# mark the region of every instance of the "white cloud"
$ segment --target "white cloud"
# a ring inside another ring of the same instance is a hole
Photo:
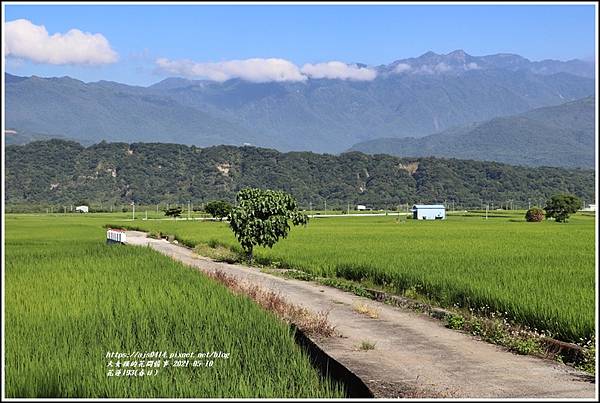
[[[319,79],[338,79],[347,80],[370,81],[376,78],[377,72],[372,69],[355,65],[351,65],[337,61],[330,61],[330,62],[311,64],[306,64],[302,67],[301,72],[310,78]]]
[[[394,69],[395,74],[396,73],[402,73],[410,70],[411,68],[412,67],[408,64],[404,63],[398,63]]]
[[[219,62],[198,63],[190,60],[171,60],[164,58],[158,58],[156,63],[160,70],[172,74],[179,75],[190,78],[205,78],[214,81],[222,82],[230,79],[237,78],[252,82],[289,81],[303,81],[307,79],[300,71],[296,65],[284,59],[272,58],[267,59],[257,58]]]
[[[439,73],[445,72],[450,70],[451,68],[450,66],[443,62],[439,62],[434,68],[436,72],[441,72]]]
[[[323,78],[332,79],[367,81],[373,80],[377,75],[376,71],[369,68],[352,65],[337,61],[313,64],[305,64],[301,69],[291,62],[284,59],[272,58],[267,59],[259,58],[254,58],[242,60],[233,60],[221,62],[196,62],[189,60],[170,60],[166,58],[159,58],[155,62],[160,71],[190,78],[202,78],[214,81],[222,82],[230,79],[237,78],[252,82],[280,82],[289,81],[294,82],[305,81],[310,78],[317,79]]]
[[[111,49],[109,42],[103,35],[86,33],[76,29],[72,29],[65,33],[56,33],[51,36],[43,25],[38,26],[25,19],[18,19],[5,23],[5,51],[7,56],[28,60],[39,63],[59,65],[68,64],[83,64],[92,65],[113,63],[117,61],[118,57],[117,53]]]

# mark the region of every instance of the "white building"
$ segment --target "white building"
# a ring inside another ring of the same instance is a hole
[[[89,207],[84,205],[80,206],[77,206],[75,210],[77,212],[84,213],[88,213],[89,211]]]
[[[356,206],[356,210],[363,211],[367,210],[367,207],[364,205],[360,205],[360,204]]]
[[[446,219],[446,211],[444,205],[413,205],[411,210],[413,213],[413,219],[420,219],[418,220],[425,219],[429,220],[438,219]]]
[[[585,208],[581,210],[584,211],[591,211],[595,212],[596,210],[596,204],[590,204]]]

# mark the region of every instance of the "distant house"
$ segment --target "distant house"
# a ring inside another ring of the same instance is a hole
[[[442,219],[446,219],[446,211],[444,205],[413,205],[411,210],[413,213],[413,219],[423,219],[427,220]]]
[[[365,205],[360,205],[360,204],[356,206],[356,210],[360,211],[364,211],[368,209],[367,208]]]
[[[581,210],[584,211],[591,211],[595,212],[596,210],[596,204],[590,204],[585,208]]]
[[[87,206],[83,205],[81,206],[77,206],[75,209],[76,212],[83,213],[88,213],[89,211],[89,207]]]

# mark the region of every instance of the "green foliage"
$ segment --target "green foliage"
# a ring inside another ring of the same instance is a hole
[[[174,217],[174,218],[180,216],[182,212],[182,208],[180,207],[173,207],[175,208],[170,208],[165,210],[165,216]]]
[[[38,213],[48,208],[57,211],[79,199],[86,199],[94,208],[127,205],[135,198],[136,206],[151,205],[149,212],[156,209],[156,204],[181,204],[191,200],[194,207],[211,200],[234,202],[237,191],[246,187],[265,188],[284,191],[294,196],[302,208],[323,208],[326,199],[328,209],[353,207],[357,204],[403,211],[413,203],[440,203],[446,200],[448,206],[484,209],[486,204],[497,207],[512,199],[515,208],[527,206],[529,198],[539,205],[556,193],[571,193],[592,203],[595,196],[595,178],[593,170],[555,168],[549,167],[532,168],[489,162],[433,158],[400,158],[382,154],[370,156],[355,151],[334,156],[302,152],[281,153],[274,150],[251,147],[222,146],[203,148],[172,144],[132,143],[100,143],[86,148],[74,142],[52,140],[6,147],[5,198],[7,209],[17,205],[31,210],[33,205],[39,205]],[[227,176],[216,167],[228,164]]]
[[[537,207],[533,207],[526,211],[525,218],[527,222],[539,222],[543,221],[545,215],[545,211],[542,209]]]
[[[222,200],[217,201],[212,201],[206,204],[205,211],[213,217],[221,220],[227,217],[231,211],[232,207],[230,203]]]
[[[286,238],[290,229],[289,221],[294,225],[308,224],[308,216],[298,210],[297,201],[290,195],[281,191],[266,190],[251,188],[246,188],[237,193],[237,198],[238,205],[232,209],[229,217],[231,229],[250,259],[255,245],[271,248],[281,238]]]
[[[446,317],[447,325],[449,328],[457,330],[462,329],[465,323],[465,319],[464,317],[460,315],[453,314]]]
[[[567,222],[569,218],[570,214],[576,213],[582,204],[581,200],[577,196],[569,194],[559,194],[551,197],[547,202],[545,208],[547,218],[554,218],[558,222]]]
[[[512,340],[509,347],[514,351],[519,354],[526,355],[541,352],[542,350],[540,344],[537,340],[530,337],[525,337],[521,338],[516,338]]]

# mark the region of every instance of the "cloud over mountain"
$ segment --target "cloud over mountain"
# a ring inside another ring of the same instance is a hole
[[[5,50],[7,56],[18,59],[25,59],[37,63],[59,65],[73,64],[92,65],[115,63],[118,59],[118,55],[111,47],[108,41],[103,35],[98,33],[94,34],[81,31],[73,28],[65,33],[56,33],[51,36],[43,25],[36,25],[25,19],[18,19],[5,23]]]
[[[335,79],[363,81],[370,81],[376,78],[377,74],[375,70],[365,67],[360,67],[356,65],[351,65],[337,61],[332,61],[328,62],[315,64],[305,64],[300,71],[311,78],[322,79]]]
[[[284,59],[274,58],[254,58],[242,60],[233,60],[222,62],[214,62],[200,63],[189,60],[171,60],[164,58],[158,58],[156,63],[160,70],[172,74],[179,75],[190,78],[196,78],[200,77],[208,79],[212,81],[223,82],[233,78],[237,78],[256,83],[274,81],[278,82],[287,81],[302,81],[306,80],[306,76],[302,75],[298,67],[292,63]]]
[[[370,81],[376,78],[377,72],[373,69],[352,64],[348,64],[338,61],[333,61],[314,64],[305,64],[301,69],[296,65],[288,60],[277,58],[255,58],[240,60],[233,60],[221,62],[195,62],[187,59],[177,60],[172,60],[165,58],[160,58],[155,61],[159,71],[190,78],[202,78],[218,82],[222,82],[236,78],[255,83],[268,82],[293,82],[304,81],[309,78],[320,79],[334,79],[364,81]]]

